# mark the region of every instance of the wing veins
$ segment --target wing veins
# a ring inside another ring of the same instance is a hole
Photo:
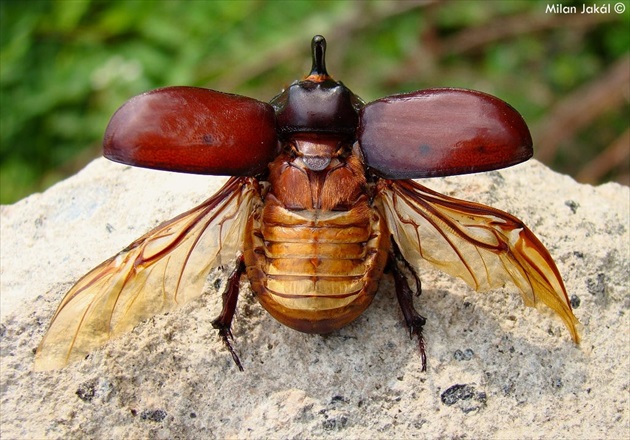
[[[129,245],[116,255],[102,263],[79,280],[62,300],[37,351],[35,369],[59,368],[71,361],[81,358],[113,336],[128,330],[143,320],[196,297],[203,291],[204,273],[229,254],[235,260],[241,246],[244,225],[259,189],[255,178],[231,177],[220,190],[200,205],[162,223]],[[182,284],[191,284],[182,297]],[[218,242],[212,238],[218,233]]]
[[[406,201],[409,199],[403,198],[408,207],[421,216],[434,227],[434,228],[443,238],[464,265],[471,277],[475,282],[476,286],[479,287],[480,283],[470,265],[456,245],[445,233],[441,227],[429,216],[419,209]],[[454,233],[467,240],[471,238],[465,234],[458,228],[456,227],[455,223],[443,215],[437,210],[423,199],[413,199],[415,201],[436,217],[443,221],[450,229]],[[407,197],[411,197],[413,193],[403,186],[401,189],[404,189]],[[398,191],[398,185],[394,186],[395,195],[402,193]],[[418,231],[418,225],[412,222],[407,222],[415,225],[414,229]],[[487,274],[489,272],[486,264],[482,257]]]
[[[410,180],[382,180],[377,181],[377,195],[391,234],[407,260],[417,265],[423,259],[452,275],[461,277],[477,291],[497,287],[503,282],[511,280],[519,289],[526,306],[546,305],[560,316],[569,330],[574,341],[580,341],[577,329],[579,323],[572,312],[566,289],[558,270],[549,252],[537,238],[520,220],[508,213],[480,204],[460,200],[440,194]]]

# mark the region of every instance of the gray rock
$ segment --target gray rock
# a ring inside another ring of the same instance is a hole
[[[32,373],[33,354],[62,296],[80,276],[154,226],[203,200],[217,189],[224,179],[135,169],[98,159],[77,175],[48,190],[1,209],[1,371],[0,392],[2,415],[0,438],[454,438],[628,438],[629,432],[630,343],[629,298],[629,189],[613,183],[595,187],[575,183],[571,178],[554,173],[536,161],[495,172],[424,181],[431,188],[453,196],[495,206],[519,217],[534,231],[554,256],[583,326],[581,345],[574,345],[560,320],[549,312],[526,309],[512,285],[486,294],[473,293],[463,282],[429,268],[423,269],[423,293],[416,303],[427,319],[428,371],[422,374],[416,343],[408,339],[389,276],[385,276],[373,305],[361,318],[332,336],[302,335],[275,322],[253,299],[245,281],[233,332],[245,373],[239,373],[210,323],[220,310],[220,293],[211,292],[173,312],[150,319],[81,361],[60,371]]]

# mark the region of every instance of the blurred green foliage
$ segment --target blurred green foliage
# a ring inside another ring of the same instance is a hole
[[[545,13],[549,1],[265,1],[261,0],[219,1],[69,1],[0,1],[0,203],[11,203],[78,170],[99,153],[99,144],[110,115],[127,99],[146,90],[168,85],[202,86],[267,100],[310,69],[310,38],[318,33],[328,37],[328,70],[367,101],[390,94],[437,86],[476,88],[496,95],[518,108],[533,128],[535,142],[537,130],[544,134],[554,106],[580,88],[599,85],[597,81],[630,51],[630,12],[586,16]],[[579,125],[545,158],[557,169],[575,174],[629,128],[628,84],[617,93],[626,99],[609,103],[585,124]],[[612,167],[603,178],[626,178],[624,161],[619,169]],[[581,2],[562,2],[580,6]]]

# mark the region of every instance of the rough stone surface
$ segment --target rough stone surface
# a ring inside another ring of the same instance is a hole
[[[0,438],[443,438],[628,438],[630,406],[629,189],[612,183],[596,187],[578,184],[534,161],[502,171],[426,181],[429,186],[446,194],[495,206],[521,218],[549,248],[563,275],[582,325],[582,345],[574,346],[561,322],[550,313],[524,308],[513,286],[483,294],[474,293],[461,281],[427,268],[423,273],[423,293],[416,303],[429,321],[425,328],[429,371],[422,373],[416,343],[408,338],[388,275],[383,280],[375,302],[360,319],[328,337],[297,333],[275,322],[253,299],[245,281],[233,332],[245,372],[238,372],[209,322],[219,312],[220,294],[213,291],[167,315],[154,317],[81,361],[61,371],[32,373],[33,354],[61,297],[81,275],[160,222],[202,201],[222,183],[218,178],[181,175],[130,168],[98,159],[77,175],[46,191],[1,209],[1,431]]]

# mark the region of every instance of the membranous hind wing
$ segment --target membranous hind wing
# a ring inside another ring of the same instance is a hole
[[[411,180],[379,180],[378,187],[381,203],[389,229],[402,254],[412,267],[419,267],[422,258],[447,273],[461,278],[476,291],[484,291],[503,286],[507,281],[511,281],[520,289],[525,305],[530,306],[546,305],[561,317],[575,342],[580,341],[577,330],[578,322],[572,311],[563,282],[556,266],[548,251],[536,237],[520,220],[509,214],[490,207],[446,196],[433,191]]]
[[[130,330],[139,323],[157,314],[164,313],[201,295],[208,273],[220,265],[235,264],[242,250],[245,224],[259,193],[255,179],[242,177],[231,179],[214,195],[200,205],[160,225],[134,242],[114,257],[104,262],[79,280],[63,299],[55,313],[49,328],[36,353],[34,370],[46,370],[60,368],[71,362],[81,359],[111,338]]]

